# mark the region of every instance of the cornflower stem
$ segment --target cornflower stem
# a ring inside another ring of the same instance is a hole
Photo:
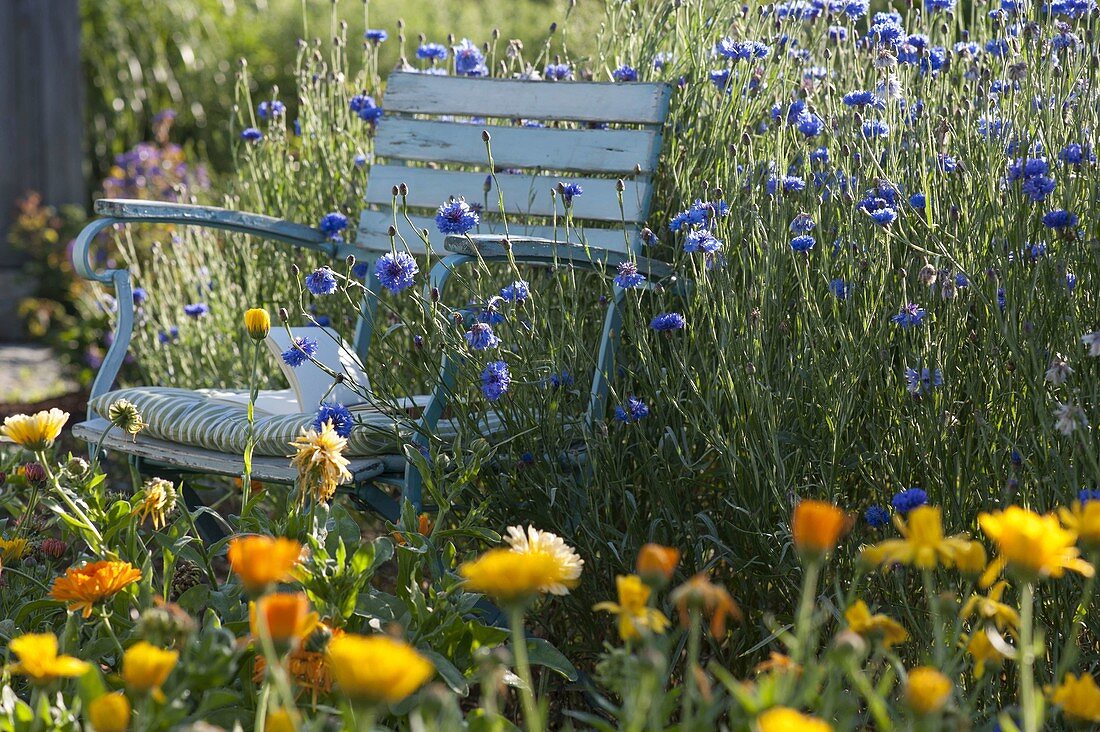
[[[93,551],[102,556],[105,551],[103,538],[96,526],[87,515],[71,498],[61,486],[58,478],[48,465],[43,452],[35,452],[36,459],[43,465],[50,483],[59,497],[69,510],[83,523],[83,527],[94,537],[96,543],[88,542]]]
[[[258,385],[256,381],[256,373],[259,355],[259,349],[261,341],[253,339],[253,345],[249,384],[249,400],[247,410],[247,420],[248,424],[245,449],[243,454],[244,470],[242,481],[242,503],[241,516],[242,526],[249,512],[252,466],[252,456],[254,448],[254,426],[255,418],[254,407],[258,392]]]
[[[1056,685],[1070,669],[1076,660],[1079,652],[1078,641],[1083,620],[1088,611],[1095,588],[1096,578],[1095,573],[1085,580],[1080,597],[1071,620],[1071,626],[1062,650],[1054,675],[1053,681]],[[1093,551],[1088,559],[1093,566],[1100,566],[1100,551]]]
[[[523,683],[521,690],[521,698],[524,714],[526,729],[532,732],[542,732],[542,721],[534,691],[523,624],[524,620],[524,606],[520,603],[516,603],[509,609],[514,659],[517,674]]]
[[[696,693],[695,670],[698,666],[700,652],[702,628],[700,612],[698,608],[692,608],[690,612],[690,620],[688,642],[688,656],[684,676],[684,693],[680,728],[686,730],[692,730],[694,721],[694,702]]]
[[[810,654],[810,642],[812,638],[812,622],[816,589],[820,573],[822,561],[821,557],[814,557],[806,561],[798,615],[797,619],[796,636],[797,643],[796,654],[797,661],[800,665],[804,665]]]
[[[944,629],[935,590],[935,580],[932,570],[925,567],[922,571],[922,582],[931,618],[935,643],[934,652],[938,668],[943,666],[946,647]]]
[[[1033,669],[1035,656],[1034,649],[1034,585],[1029,581],[1024,583],[1021,590],[1019,678],[1023,732],[1038,732],[1038,725]]]

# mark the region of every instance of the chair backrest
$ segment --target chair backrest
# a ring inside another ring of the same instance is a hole
[[[379,124],[374,143],[375,162],[372,166],[355,246],[374,252],[390,251],[389,227],[395,222],[391,203],[393,186],[407,183],[410,217],[417,229],[428,229],[435,250],[443,248],[434,220],[435,209],[453,195],[484,206],[481,225],[475,233],[502,233],[497,195],[503,193],[509,233],[565,240],[564,210],[560,195],[555,201],[550,192],[560,182],[578,183],[585,193],[573,199],[571,242],[619,252],[639,246],[637,232],[648,214],[654,173],[661,148],[661,129],[668,112],[670,86],[657,83],[556,82],[459,77],[397,72],[389,76],[383,104],[386,112]],[[485,193],[488,161],[482,130],[491,131],[491,149],[500,189]],[[424,245],[402,216],[395,224],[414,253],[423,252]],[[616,187],[617,177],[625,180],[621,212]],[[623,235],[622,222],[627,224],[629,237]]]

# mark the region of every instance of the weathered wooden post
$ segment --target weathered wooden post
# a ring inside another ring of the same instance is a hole
[[[20,323],[15,311],[19,299],[33,287],[20,276],[20,256],[7,243],[15,199],[27,190],[37,190],[49,204],[83,203],[86,195],[83,171],[83,79],[80,60],[80,25],[79,0],[0,0],[0,98],[4,103],[0,115],[0,340],[11,340],[20,336]]]

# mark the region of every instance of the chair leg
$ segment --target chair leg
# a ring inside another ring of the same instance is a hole
[[[400,523],[400,504],[386,493],[370,483],[364,483],[356,488],[351,495],[353,502],[362,509],[367,510],[395,524]]]
[[[206,512],[204,511],[195,515],[195,525],[202,540],[208,545],[213,544],[226,538],[229,534],[222,525]],[[189,484],[181,480],[182,492],[187,510],[194,515],[199,509],[207,507],[203,500]]]

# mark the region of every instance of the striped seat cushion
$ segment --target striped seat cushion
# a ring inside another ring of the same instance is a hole
[[[243,454],[247,433],[247,394],[240,400],[229,399],[225,391],[203,390],[196,391],[167,387],[143,386],[119,389],[92,399],[90,405],[99,415],[106,415],[111,404],[119,399],[129,400],[139,409],[146,424],[143,434],[153,438],[230,454]],[[293,450],[288,444],[313,422],[316,413],[286,412],[280,392],[262,393],[257,405],[272,405],[270,411],[260,408],[255,411],[255,454],[265,456],[288,456]],[[348,457],[361,456],[400,455],[410,432],[393,416],[374,410],[356,409],[356,418],[360,423],[352,430],[345,453]]]

